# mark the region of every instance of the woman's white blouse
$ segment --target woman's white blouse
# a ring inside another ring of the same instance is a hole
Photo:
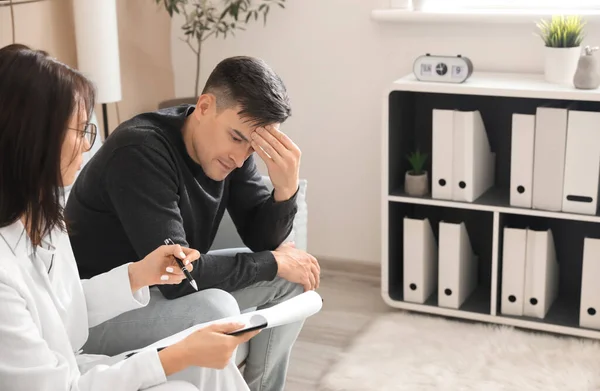
[[[82,374],[79,368],[85,364],[89,368],[90,361],[104,357],[81,354],[80,350],[88,338],[88,329],[124,312],[148,305],[149,293],[147,286],[133,295],[130,286],[127,264],[88,280],[80,280],[75,260],[67,233],[54,230],[37,248],[35,254],[21,222],[17,221],[11,225],[0,229],[0,390],[5,391],[55,391],[62,390],[125,391],[142,389],[167,381],[156,350],[144,351],[110,366],[98,364]]]

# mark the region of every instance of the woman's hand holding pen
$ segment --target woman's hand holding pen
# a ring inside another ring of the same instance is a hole
[[[193,270],[193,262],[200,258],[200,253],[196,250],[183,247],[177,244],[173,245],[164,245],[159,247],[140,261],[129,264],[129,275],[132,293],[146,286],[169,284],[179,284],[185,279],[185,275],[176,262],[174,257],[181,259],[188,271]]]

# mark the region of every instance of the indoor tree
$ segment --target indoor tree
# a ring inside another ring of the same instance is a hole
[[[185,19],[182,29],[184,33],[186,43],[196,56],[195,98],[199,95],[199,83],[202,43],[212,36],[225,38],[229,35],[234,35],[235,30],[244,30],[247,23],[261,19],[265,26],[270,8],[274,5],[284,8],[285,0],[162,0],[154,0],[158,4],[163,6],[171,17],[175,14],[182,14]]]

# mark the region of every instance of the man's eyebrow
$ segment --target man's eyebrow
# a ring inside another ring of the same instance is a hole
[[[237,136],[239,137],[243,140],[247,142],[249,142],[249,140],[239,131],[235,129],[230,129],[237,134],[235,135],[239,135]]]

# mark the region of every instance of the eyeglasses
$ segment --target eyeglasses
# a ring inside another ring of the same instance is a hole
[[[87,123],[84,128],[85,129],[69,128],[70,129],[75,130],[79,132],[81,138],[86,138],[90,146],[87,150],[88,151],[91,149],[95,141],[97,133],[97,128],[96,124],[92,123]]]

